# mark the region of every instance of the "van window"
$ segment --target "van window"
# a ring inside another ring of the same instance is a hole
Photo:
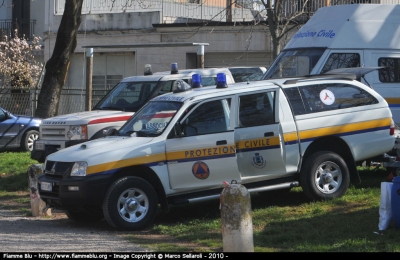
[[[309,75],[317,63],[324,52],[326,48],[314,48],[312,49],[292,49],[281,52],[272,66],[267,70],[262,79],[277,78],[292,76],[300,76]]]
[[[304,102],[305,112],[308,113],[313,113],[355,107],[379,103],[376,98],[357,86],[346,84],[317,84],[313,85],[303,86],[298,88],[303,101],[292,93],[297,93],[292,89],[285,89],[285,93],[289,96],[292,95],[293,97],[289,99],[295,115],[299,115],[303,114],[301,103]]]
[[[379,58],[378,61],[378,66],[382,66],[386,68],[379,70],[379,79],[381,82],[390,83],[396,83],[400,82],[400,58]]]
[[[339,68],[345,68],[360,67],[360,57],[359,53],[332,53],[329,57],[322,70],[321,69],[321,74],[322,74],[330,70],[336,69]]]

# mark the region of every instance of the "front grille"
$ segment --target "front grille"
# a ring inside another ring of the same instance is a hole
[[[47,140],[69,140],[67,137],[67,132],[69,131],[69,127],[65,126],[51,125],[41,125],[40,128],[40,139]]]
[[[47,161],[45,167],[45,172],[44,170],[45,175],[51,177],[60,178],[67,177],[71,171],[74,164],[73,162],[63,162]]]

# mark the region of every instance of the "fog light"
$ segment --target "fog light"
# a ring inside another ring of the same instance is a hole
[[[77,186],[68,186],[68,191],[79,191],[79,187]]]

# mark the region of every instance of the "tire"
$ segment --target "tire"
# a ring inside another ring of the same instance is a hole
[[[131,176],[119,179],[112,184],[107,191],[105,197],[103,204],[103,211],[106,221],[113,227],[123,230],[141,230],[152,224],[156,216],[158,203],[156,192],[150,183],[143,179]]]
[[[32,151],[33,149],[34,141],[38,139],[39,135],[39,132],[35,130],[29,130],[31,131],[27,131],[23,136],[21,146],[22,150],[27,151]]]
[[[77,222],[88,223],[92,223],[97,222],[104,218],[103,214],[101,213],[86,211],[80,211],[66,210],[65,213],[69,219],[74,221]]]
[[[338,154],[331,152],[325,151],[323,152],[319,152],[312,155],[305,161],[300,174],[300,181],[303,191],[308,198],[312,200],[318,200],[338,198],[344,195],[349,186],[350,180],[348,168],[344,160]]]

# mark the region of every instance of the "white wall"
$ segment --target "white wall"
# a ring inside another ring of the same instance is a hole
[[[5,0],[4,3],[4,5],[0,7],[0,20],[12,19],[12,0]],[[0,5],[2,2],[1,0]]]

